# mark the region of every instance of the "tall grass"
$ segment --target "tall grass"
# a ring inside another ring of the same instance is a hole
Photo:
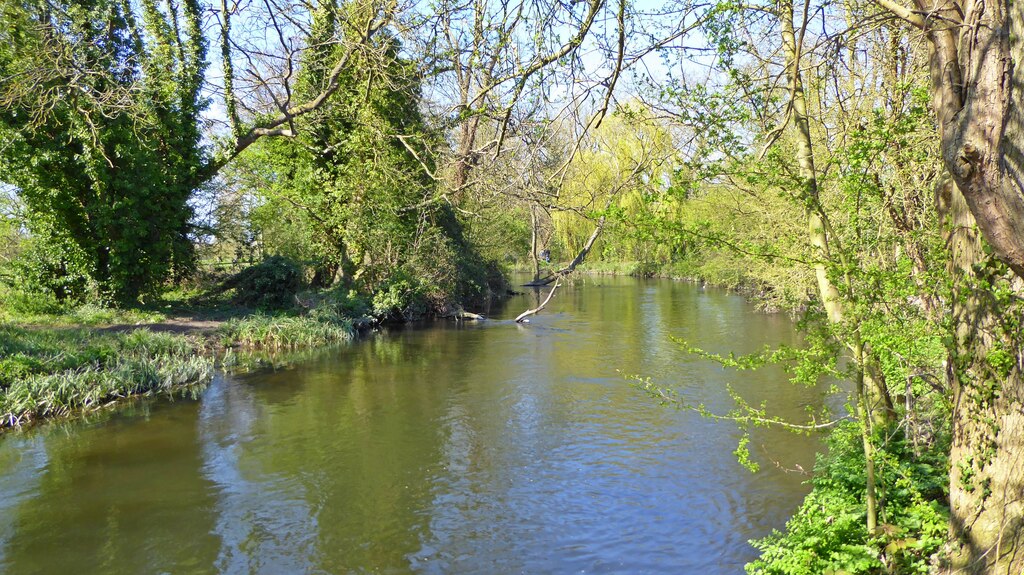
[[[188,357],[157,356],[140,358],[119,359],[111,365],[93,365],[49,375],[35,375],[18,381],[0,393],[0,426],[11,426],[42,417],[65,415],[77,410],[96,408],[125,397],[156,393],[169,393],[187,386],[204,384],[212,377],[214,368],[212,360],[199,356]]]
[[[220,329],[221,343],[226,346],[239,346],[271,350],[290,350],[317,347],[352,339],[355,329],[350,319],[322,314],[307,316],[271,316],[258,314],[244,318],[229,321]]]
[[[201,355],[201,343],[183,336],[157,333],[142,329],[127,333],[106,333],[83,329],[47,330],[0,326],[0,427],[15,425],[38,418],[68,414],[73,411],[98,407],[117,399],[133,395],[168,392],[195,384],[204,384],[213,376],[214,360]]]
[[[306,316],[280,316],[255,315],[229,321],[210,339],[166,333],[155,333],[144,328],[122,333],[79,327],[19,327],[0,323],[0,429],[45,417],[58,416],[81,410],[89,410],[132,395],[166,393],[204,384],[212,377],[215,367],[213,350],[217,344],[273,352],[309,349],[350,340],[356,332],[352,321],[329,309],[319,309]]]

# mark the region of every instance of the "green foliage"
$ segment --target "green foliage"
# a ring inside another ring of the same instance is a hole
[[[749,450],[749,433],[745,433],[741,438],[739,442],[736,450],[734,450],[734,454],[740,464],[754,474],[760,469],[760,465],[756,461],[752,460]]]
[[[413,63],[402,57],[398,40],[382,35],[375,40],[377,52],[357,53],[338,81],[339,87],[330,105],[296,120],[299,137],[286,140],[265,140],[250,148],[231,169],[228,177],[242,188],[257,191],[248,217],[253,237],[259,237],[264,252],[282,254],[313,266],[312,288],[354,289],[374,298],[374,313],[381,316],[409,318],[444,309],[450,304],[489,296],[494,278],[493,266],[484,261],[466,239],[462,223],[449,205],[433,198],[438,186],[428,173],[435,169],[433,151],[440,137],[427,126],[419,107],[420,80]],[[359,6],[324,2],[314,12],[310,49],[305,52],[296,86],[300,97],[319,94],[347,35],[354,32],[339,25],[340,12],[358,22],[362,17]]]
[[[317,305],[313,312],[315,314],[325,313],[330,317],[339,317],[350,318],[354,321],[359,322],[364,321],[371,313],[372,308],[371,297],[351,289],[337,289],[323,293],[324,297]]]
[[[23,241],[18,254],[8,268],[11,277],[10,288],[12,303],[19,313],[54,313],[54,304],[79,303],[87,296],[91,282],[90,273],[84,255],[76,246],[58,233],[54,232],[31,237]]]
[[[618,106],[613,114],[588,136],[587,144],[571,161],[558,194],[563,209],[552,212],[551,217],[558,249],[572,258],[580,251],[593,231],[598,218],[604,215],[608,223],[588,260],[593,261],[611,261],[666,262],[671,259],[671,251],[662,248],[652,235],[642,233],[634,228],[636,222],[674,208],[663,193],[675,157],[674,143],[666,125],[657,119],[654,112],[645,106],[633,103]]]
[[[95,303],[85,303],[69,309],[65,309],[63,313],[53,319],[59,319],[59,323],[65,323],[73,325],[88,326],[120,324],[136,325],[143,323],[154,323],[165,319],[164,315],[158,312],[135,309],[112,308],[99,305]]]
[[[842,366],[845,361],[842,355],[842,350],[836,341],[830,337],[826,320],[818,310],[812,309],[804,313],[797,324],[804,334],[801,346],[789,346],[767,347],[755,353],[740,355],[731,352],[725,355],[711,353],[690,345],[686,341],[676,338],[672,338],[684,351],[714,361],[722,366],[738,370],[754,370],[770,364],[781,366],[790,376],[790,381],[795,384],[811,387],[816,385],[826,378],[839,379],[849,379],[852,375],[849,369]]]
[[[506,266],[525,262],[529,257],[531,236],[529,211],[515,206],[497,205],[493,202],[479,201],[465,207],[480,216],[468,219],[464,224],[466,241],[477,249],[484,260],[498,262]]]
[[[373,314],[378,317],[385,318],[415,318],[423,315],[426,310],[426,288],[414,277],[401,271],[387,280],[373,296]]]
[[[88,326],[122,324],[135,324],[157,322],[165,319],[165,315],[157,311],[138,309],[115,308],[92,302],[78,303],[58,300],[52,293],[18,288],[4,288],[0,285],[0,322],[47,326]]]
[[[0,400],[0,426],[19,424],[35,418],[65,415],[77,410],[101,407],[109,402],[132,395],[176,392],[183,386],[207,382],[213,375],[213,365],[210,360],[196,356],[186,357],[160,357],[122,358],[101,367],[88,366],[78,370],[40,376],[25,376],[4,390]]]
[[[870,535],[865,528],[865,460],[856,423],[848,423],[837,428],[828,438],[828,452],[819,456],[812,482],[813,488],[797,512],[789,521],[785,533],[776,532],[766,538],[751,542],[761,551],[761,558],[745,566],[747,573],[761,575],[819,575],[825,573],[873,574],[890,573],[927,573],[929,560],[944,542],[948,529],[948,510],[945,506],[948,471],[943,449],[936,449],[922,456],[915,455],[904,441],[892,441],[875,452],[882,480],[878,489],[886,495],[878,532]]]
[[[302,286],[302,269],[298,264],[282,256],[271,256],[258,264],[244,269],[224,282],[219,290],[234,289],[232,301],[237,304],[257,309],[268,310],[291,308],[295,306],[295,296]]]
[[[41,292],[23,289],[19,286],[14,288],[4,286],[0,286],[0,320],[10,320],[14,319],[31,321],[31,318],[42,315],[53,315],[61,313],[65,304],[58,300],[54,294],[49,292]]]
[[[83,297],[86,277],[106,299],[125,304],[157,290],[169,277],[186,273],[194,264],[189,224],[193,212],[187,201],[199,183],[204,156],[200,141],[200,112],[206,104],[200,96],[204,67],[205,48],[198,3],[188,0],[173,8],[180,13],[166,15],[150,0],[140,3],[141,18],[125,3],[108,0],[71,0],[56,3],[24,2],[0,2],[4,25],[0,30],[0,76],[13,80],[0,85],[0,169],[4,182],[14,185],[25,209],[27,228],[37,240],[35,250],[25,263],[26,279],[62,300]],[[181,35],[171,34],[170,18],[181,19]]]
[[[318,347],[351,339],[355,330],[353,317],[359,319],[368,308],[364,298],[351,293],[346,295],[330,294],[305,316],[270,316],[259,314],[229,321],[209,340],[139,329],[124,332],[77,327],[22,328],[0,323],[0,427],[14,425],[40,418],[64,415],[78,410],[95,408],[127,396],[154,393],[172,393],[204,383],[213,374],[215,344],[271,351]],[[159,315],[104,308],[85,303],[58,316],[39,317],[53,324],[104,323],[157,320]]]

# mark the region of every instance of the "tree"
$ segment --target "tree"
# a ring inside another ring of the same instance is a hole
[[[861,496],[866,520],[859,535],[865,544],[889,537],[876,529],[902,512],[879,486],[892,482],[881,465],[891,456],[887,446],[914,426],[916,405],[939,394],[916,379],[941,373],[935,353],[940,335],[935,304],[946,294],[927,279],[937,271],[938,217],[928,208],[929,190],[938,170],[920,151],[932,145],[930,118],[918,88],[921,68],[910,40],[895,26],[853,2],[842,6],[775,2],[720,5],[710,12],[705,28],[714,56],[705,56],[709,68],[720,73],[697,84],[670,85],[663,94],[682,124],[692,129],[691,167],[700,195],[719,195],[717,203],[739,213],[740,223],[712,213],[713,226],[665,226],[747,256],[741,260],[764,266],[810,267],[821,321],[804,323],[842,346],[854,361],[850,375],[857,387],[850,406],[858,412],[863,459]],[[804,222],[805,249],[791,250],[792,235],[772,245],[743,227],[752,213],[766,211],[765,204],[773,207],[774,230],[794,233],[794,219]],[[891,558],[879,552],[876,566],[895,568]],[[789,208],[765,201],[774,196],[790,199]],[[915,345],[910,333],[935,346]],[[894,392],[904,397],[905,405],[893,405]]]
[[[595,256],[614,261],[641,261],[652,254],[652,247],[632,238],[628,229],[658,207],[655,202],[664,199],[676,152],[673,139],[664,122],[657,119],[649,108],[637,101],[618,105],[612,114],[597,127],[584,136],[580,149],[567,165],[556,196],[548,202],[556,237],[568,253],[576,254],[589,249],[596,221],[609,220],[611,237],[602,231],[603,245]]]
[[[941,157],[950,176],[940,186],[940,207],[946,216],[951,249],[950,270],[956,284],[952,310],[956,324],[949,376],[953,385],[955,411],[950,491],[952,548],[948,570],[953,573],[1024,573],[1024,469],[1019,463],[1019,453],[1024,443],[1024,344],[1020,320],[1024,281],[1024,158],[1020,145],[1024,138],[1024,13],[1019,3],[1002,0],[969,0],[949,2],[916,1],[912,9],[892,0],[876,0],[881,7],[924,32],[929,42],[933,108],[937,118]]]
[[[446,193],[459,194],[472,184],[471,174],[485,154],[499,154],[518,109],[539,110],[536,104],[548,88],[544,83],[557,68],[554,64],[572,61],[606,4],[604,0],[592,0],[568,5],[562,2],[545,0],[502,0],[495,2],[478,1],[467,3],[446,1],[440,3],[430,21],[431,36],[423,39],[430,78],[451,92],[450,101],[444,103],[453,117],[449,122],[456,132],[453,138],[455,145],[447,169]]]
[[[346,31],[330,41],[332,61],[324,63],[323,80],[315,90],[295,90],[295,73],[308,42],[307,7],[270,1],[249,10],[233,33],[232,18],[244,8],[222,2],[221,52],[224,75],[224,96],[231,134],[213,151],[200,144],[206,101],[200,93],[206,86],[205,40],[198,1],[159,5],[153,0],[136,5],[115,0],[74,0],[63,4],[3,2],[4,47],[0,53],[0,136],[5,144],[0,153],[5,183],[16,185],[32,221],[33,236],[49,246],[43,252],[60,255],[54,272],[81,263],[105,299],[126,304],[159,289],[167,279],[187,274],[193,262],[190,198],[232,159],[264,136],[294,136],[295,119],[325,107],[341,86],[341,79],[360,53],[365,61],[388,43],[374,43],[374,37],[395,18],[397,7],[389,2],[360,1],[358,22],[340,18],[335,27]],[[250,25],[266,21],[282,45],[276,48],[261,31],[254,42]],[[236,78],[233,58],[242,57],[248,62]]]
[[[358,22],[359,4],[338,4],[322,1],[313,15],[309,47],[304,53],[295,84],[296,98],[321,92],[328,81],[338,84],[330,106],[311,111],[293,121],[294,137],[260,142],[241,155],[233,172],[244,172],[254,181],[262,202],[253,217],[277,227],[282,217],[298,223],[301,251],[314,260],[313,285],[326,288],[342,282],[370,293],[382,293],[403,282],[405,295],[441,310],[459,300],[487,296],[487,279],[474,249],[463,240],[462,227],[449,206],[433,202],[436,139],[420,113],[420,80],[412,63],[403,57],[397,37],[381,33],[370,43],[370,49],[351,57],[349,68],[332,80],[330,66],[347,43],[337,38],[349,33],[338,22]],[[263,247],[272,253],[284,246],[270,244]]]
[[[188,203],[202,165],[199,116],[205,105],[200,95],[204,69],[205,41],[201,29],[198,3],[190,0],[163,12],[150,0],[143,1],[141,25],[126,4],[109,0],[73,0],[62,4],[4,2],[0,7],[5,25],[0,34],[0,77],[7,78],[0,89],[0,166],[8,183],[16,185],[29,217],[28,226],[59,252],[79,256],[104,297],[127,303],[157,288],[169,275],[186,273],[193,265],[189,223],[192,213]]]

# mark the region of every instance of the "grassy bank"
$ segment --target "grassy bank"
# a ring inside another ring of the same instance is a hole
[[[129,333],[105,332],[87,328],[26,328],[7,325],[0,327],[0,427],[19,425],[42,418],[66,415],[78,410],[97,408],[122,398],[143,394],[169,393],[207,382],[214,370],[214,360],[203,352],[202,341],[196,338],[141,329]]]
[[[153,323],[138,327],[119,325],[109,328],[74,325],[76,316],[46,316],[40,325],[22,326],[0,323],[0,428],[12,427],[43,419],[96,409],[128,397],[147,395],[197,392],[211,379],[226,350],[232,350],[232,365],[237,362],[236,350],[264,350],[270,352],[315,348],[352,339],[356,329],[352,320],[327,313],[312,313],[304,316],[256,314],[234,318],[212,327],[208,321],[201,330],[190,329],[188,324]],[[123,312],[110,312],[109,321],[124,320]],[[176,333],[158,331],[171,326]]]

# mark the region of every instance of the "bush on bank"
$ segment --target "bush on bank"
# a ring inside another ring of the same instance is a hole
[[[945,541],[948,530],[948,462],[944,448],[917,451],[902,438],[893,438],[876,452],[877,474],[880,480],[878,488],[884,499],[877,532],[872,534],[865,529],[865,460],[856,423],[849,422],[836,428],[827,438],[827,453],[819,454],[812,483],[813,487],[799,509],[787,523],[785,533],[777,531],[765,538],[751,542],[761,553],[760,558],[748,564],[745,571],[751,575],[881,574],[885,573],[928,574],[930,559]]]

